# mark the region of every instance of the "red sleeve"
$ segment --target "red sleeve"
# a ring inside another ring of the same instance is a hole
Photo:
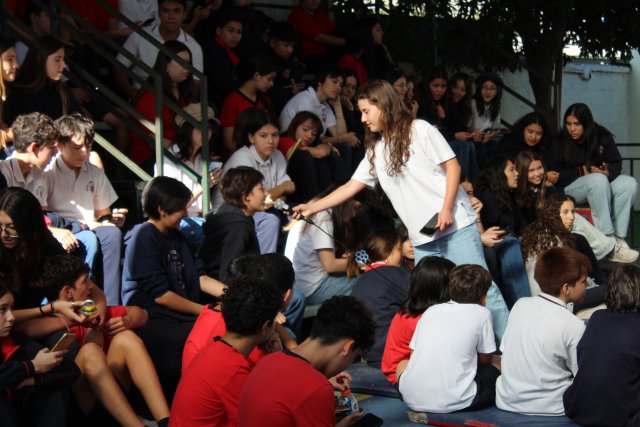
[[[323,30],[313,18],[300,7],[296,7],[289,16],[288,22],[301,37],[305,39],[314,40],[319,35],[325,33],[330,33],[333,29],[329,30]],[[317,18],[319,15],[320,11],[315,12]]]
[[[183,350],[182,361],[182,371],[184,372],[189,365],[200,351],[212,342],[214,336],[223,336],[226,331],[226,326],[220,312],[216,310],[211,309],[207,306],[199,315],[188,337]]]
[[[292,416],[295,422],[295,427],[317,427],[322,426],[331,427],[335,426],[335,417],[336,403],[331,385],[327,380],[326,384],[319,388],[309,395],[305,403],[300,405],[292,410]]]
[[[278,144],[278,148],[286,158],[286,155],[289,149],[295,145],[295,140],[289,137],[280,137]]]
[[[235,126],[239,112],[237,106],[237,102],[235,102],[235,92],[231,92],[225,99],[222,106],[220,118],[220,125],[223,127],[235,127]]]
[[[228,417],[229,425],[236,426],[238,418],[238,407],[240,398],[240,394],[245,383],[252,369],[243,367],[243,368],[237,370],[233,378],[233,381],[227,383],[224,389],[224,393],[219,394],[225,409],[227,417]]]

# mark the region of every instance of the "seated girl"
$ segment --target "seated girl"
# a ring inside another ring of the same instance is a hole
[[[192,193],[192,197],[188,207],[188,216],[181,220],[180,229],[191,246],[195,248],[199,247],[203,237],[202,231],[203,217],[203,189],[200,183],[196,181],[183,171],[171,160],[165,157],[163,167],[163,175],[174,178],[186,185]],[[168,150],[185,165],[198,174],[202,174],[203,161],[201,153],[203,144],[201,131],[178,114],[175,119],[178,130],[175,142]],[[215,118],[213,109],[209,107],[208,112],[209,133],[206,143],[211,145],[212,139],[218,128],[219,122]],[[189,114],[197,121],[202,121],[202,109],[200,103],[193,103],[185,107],[183,111]],[[221,169],[217,167],[209,172],[209,180],[210,188],[214,187],[218,182]]]
[[[142,195],[142,205],[147,221],[134,227],[125,237],[125,252],[122,277],[122,301],[129,306],[139,306],[148,312],[149,318],[145,326],[138,329],[138,334],[142,339],[157,370],[167,401],[171,401],[181,375],[181,360],[184,344],[196,318],[203,308],[199,301],[201,291],[217,297],[224,293],[224,285],[200,272],[185,238],[179,231],[180,222],[187,214],[187,206],[193,196],[186,186],[173,178],[165,177],[155,177],[146,185]]]
[[[545,118],[542,114],[535,112],[531,112],[520,118],[513,126],[510,132],[502,138],[496,151],[514,158],[519,153],[523,151],[531,151],[543,157],[550,145],[552,138],[551,130]]]
[[[358,271],[353,269],[347,273],[349,265],[345,248],[334,242],[338,241],[347,247],[354,247],[354,225],[353,220],[357,214],[359,202],[351,199],[331,209],[319,212],[310,218],[314,224],[310,224],[304,221],[296,221],[287,227],[289,230],[284,255],[292,261],[296,275],[296,288],[304,293],[307,305],[317,305],[335,295],[349,295],[355,283]],[[336,186],[332,186],[322,194],[327,194]]]
[[[314,113],[307,111],[301,111],[294,116],[288,128],[280,138],[278,148],[287,159],[287,172],[296,185],[296,189],[291,195],[291,200],[300,202],[307,201],[316,196],[334,182],[346,178],[347,174],[343,163],[339,158],[337,151],[331,145],[321,142],[320,137],[323,131],[322,122]]]
[[[230,169],[240,166],[250,167],[260,172],[264,177],[264,186],[271,201],[278,199],[283,199],[295,191],[295,184],[287,174],[287,165],[285,157],[277,148],[279,140],[279,134],[278,123],[274,116],[268,112],[255,108],[249,108],[240,113],[235,131],[237,139],[243,146],[234,153],[225,164],[221,173],[221,180]],[[259,212],[253,215],[261,253],[270,253],[276,251],[280,235],[280,220],[278,216],[267,212]],[[213,212],[217,211],[223,203],[223,194],[219,191],[214,195]],[[268,203],[267,208],[272,207]]]
[[[94,325],[86,323],[72,326],[68,330],[76,335],[79,348],[75,361],[82,373],[81,377],[73,386],[74,394],[83,413],[88,416],[98,400],[121,426],[142,426],[143,424],[130,405],[122,389],[128,389],[133,385],[140,391],[151,413],[160,426],[168,425],[169,408],[163,395],[159,380],[152,362],[142,341],[132,330],[144,325],[148,319],[146,311],[138,307],[108,306],[102,329],[97,329]],[[88,278],[89,269],[82,259],[68,255],[60,255],[49,258],[44,266],[43,285],[46,297],[50,300],[83,301],[88,300],[95,285]]]
[[[476,90],[471,103],[471,107],[472,115],[471,124],[473,131],[473,140],[476,144],[476,154],[479,167],[483,169],[485,164],[494,152],[499,138],[502,134],[500,112],[503,82],[501,78],[494,74],[485,74],[479,76],[476,80]]]
[[[410,272],[401,267],[403,259],[400,239],[396,231],[372,231],[362,246],[368,255],[369,261],[365,268],[365,272],[359,276],[353,288],[351,295],[359,299],[369,309],[376,324],[375,342],[371,348],[363,353],[363,359],[372,367],[380,368],[383,353],[390,324],[394,316],[407,296]]]
[[[612,134],[605,128],[596,123],[588,106],[581,103],[570,105],[564,114],[564,126],[551,146],[545,159],[549,171],[554,172],[550,177],[551,182],[573,197],[577,203],[588,203],[592,211],[595,226],[605,234],[628,246],[624,240],[627,234],[631,212],[637,192],[637,181],[632,176],[622,175],[622,160]]]
[[[534,297],[540,292],[540,288],[534,277],[534,268],[538,255],[543,251],[553,247],[568,247],[576,250],[587,256],[591,265],[590,286],[586,291],[585,296],[582,302],[574,304],[574,313],[584,308],[596,306],[604,301],[606,277],[584,236],[570,232],[575,218],[575,202],[571,196],[560,193],[556,193],[547,198],[544,207],[540,212],[537,219],[530,226],[522,237],[522,250],[526,265],[531,293]]]
[[[382,358],[382,371],[390,383],[397,384],[398,380],[397,370],[402,371],[409,359],[411,352],[409,345],[417,324],[424,312],[431,306],[449,301],[448,282],[449,273],[455,267],[454,263],[445,258],[428,256],[422,259],[416,266],[411,274],[407,298],[402,304],[390,323]]]
[[[241,147],[235,145],[233,135],[240,112],[248,108],[257,108],[263,110],[271,110],[271,102],[265,93],[273,86],[276,75],[276,65],[268,56],[260,54],[251,56],[241,61],[236,68],[239,87],[228,95],[222,104],[220,120],[224,147],[231,154]]]

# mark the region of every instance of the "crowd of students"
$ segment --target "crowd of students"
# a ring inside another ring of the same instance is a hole
[[[208,173],[210,188],[203,188],[166,157],[162,174],[146,184],[140,199],[146,221],[124,229],[127,214],[92,147],[95,133],[92,117],[114,125],[118,146],[146,171],[157,172],[154,149],[142,136],[150,130],[122,131],[122,123],[63,80],[68,40],[42,23],[49,13],[29,1],[24,12],[38,38],[22,43],[0,38],[0,138],[6,159],[0,161],[0,417],[12,425],[81,422],[105,409],[119,425],[143,426],[141,415],[161,425],[352,425],[359,413],[336,421],[333,391],[347,388],[351,379],[344,370],[359,357],[398,387],[413,422],[424,422],[428,412],[451,412],[492,406],[523,414],[566,415],[583,425],[624,425],[635,422],[640,409],[633,321],[640,311],[640,270],[633,264],[640,255],[625,242],[637,189],[637,180],[622,173],[622,161],[611,132],[597,123],[585,103],[568,106],[560,132],[554,136],[543,115],[529,112],[508,130],[500,121],[502,79],[492,72],[472,77],[435,68],[414,81],[399,69],[383,44],[383,28],[375,17],[362,18],[342,34],[314,0],[302,0],[286,22],[275,23],[244,1],[198,4],[189,15],[184,0],[157,0],[128,18],[173,53],[206,75],[210,108],[204,112],[196,96],[200,82],[186,67],[113,19],[92,15],[112,38],[127,37],[122,46],[161,76],[162,95],[141,88],[148,74],[122,53],[117,60],[139,77],[130,79],[118,67],[113,79],[144,119],[154,122],[157,96],[172,100],[196,120],[208,120],[208,136],[163,105],[164,148],[190,169],[201,171],[203,162],[224,161]],[[305,306],[320,306],[308,338],[299,337]],[[594,313],[586,327],[575,314],[605,304],[607,309]],[[50,351],[65,333],[74,333],[75,341],[63,350]],[[120,2],[120,10],[132,13],[146,1]],[[620,264],[607,276],[599,262],[604,259]],[[578,205],[590,207],[591,221],[575,213]],[[88,299],[94,302],[96,314],[80,310]],[[212,159],[201,157],[204,144],[212,147]],[[211,206],[203,206],[204,191],[211,192]],[[78,410],[66,410],[69,394]],[[305,90],[303,74],[315,76]]]

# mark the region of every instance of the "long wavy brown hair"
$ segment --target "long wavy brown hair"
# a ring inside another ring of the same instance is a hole
[[[560,193],[556,193],[547,198],[543,208],[539,213],[537,219],[531,224],[523,235],[521,244],[524,258],[526,260],[538,254],[542,251],[554,247],[563,247],[574,248],[573,240],[570,231],[565,228],[560,217],[560,210],[563,203],[568,200],[576,203],[572,196]]]
[[[526,209],[534,205],[537,212],[544,207],[545,194],[547,186],[546,169],[542,157],[537,153],[530,151],[522,151],[516,156],[515,165],[519,177],[516,192],[516,201],[519,208]],[[545,172],[541,184],[537,186],[528,181],[529,166],[535,161],[541,161]]]
[[[400,174],[404,165],[408,159],[406,154],[411,141],[411,132],[413,117],[401,97],[388,82],[380,80],[370,80],[361,90],[358,96],[358,100],[366,100],[380,109],[383,123],[381,132],[372,132],[365,127],[365,146],[368,158],[373,168],[375,160],[374,146],[383,137],[385,148],[389,155],[389,162],[387,168],[387,172],[391,177]]]

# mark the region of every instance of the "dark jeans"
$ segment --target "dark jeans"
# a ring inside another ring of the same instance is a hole
[[[332,154],[326,157],[319,159],[315,158],[307,151],[296,150],[289,162],[287,172],[295,184],[296,190],[290,197],[290,201],[301,202],[305,202],[310,200],[332,184],[334,182],[348,177],[347,170],[339,155]]]
[[[479,365],[474,380],[476,382],[477,388],[476,394],[472,402],[468,407],[455,412],[472,411],[495,405],[495,388],[497,379],[500,375],[500,371],[492,365]]]

